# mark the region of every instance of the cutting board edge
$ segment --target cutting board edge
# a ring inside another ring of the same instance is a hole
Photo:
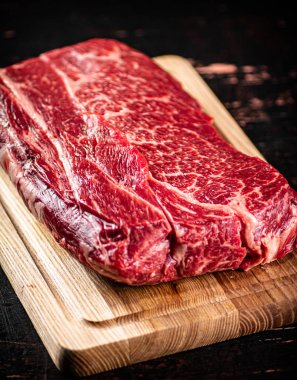
[[[86,371],[87,365],[82,368],[76,365],[77,362],[83,362],[88,363],[88,357],[104,357],[106,354],[106,344],[100,345],[91,345],[82,349],[77,349],[70,347],[63,347],[63,353],[57,365],[62,371],[66,368],[76,375],[83,376],[116,368],[123,366],[172,354],[178,352],[196,348],[228,340],[273,328],[282,326],[285,319],[287,324],[297,322],[297,287],[291,285],[281,287],[283,298],[278,300],[278,318],[272,317],[271,308],[275,308],[273,299],[267,304],[263,303],[260,309],[258,304],[247,310],[243,306],[241,312],[232,308],[233,302],[226,300],[208,305],[204,305],[186,310],[181,310],[171,314],[153,317],[146,320],[134,321],[128,321],[121,326],[127,334],[127,339],[118,340],[108,345],[109,350],[115,345],[116,351],[120,350],[122,354],[127,353],[127,342],[129,350],[125,360],[120,365],[118,362],[119,356],[110,359],[108,363],[96,362],[96,367]],[[197,317],[190,325],[179,324],[183,329],[183,335],[195,336],[196,339],[190,339],[184,342],[182,347],[173,343],[171,348],[160,346],[152,353],[149,353],[146,358],[135,358],[135,352],[138,352],[137,348],[143,344],[143,341],[153,344],[159,339],[165,342],[171,339],[172,332],[180,328],[176,325],[168,325],[167,318],[173,317],[176,322],[181,315],[181,319],[188,313]],[[210,315],[218,313],[218,309],[221,312],[220,317],[212,321],[214,323],[212,330],[219,330],[222,336],[214,335],[207,338],[198,334],[192,334],[193,330],[197,332],[201,330],[201,326],[208,320]],[[145,325],[148,324],[159,325],[158,330],[144,334],[128,334],[130,325]],[[287,302],[287,292],[295,293],[295,307],[291,309],[291,315],[289,318],[283,310],[281,304]],[[254,304],[256,299],[260,302],[265,292],[265,290],[249,296]],[[251,318],[252,313],[255,324],[251,324],[247,323]],[[265,323],[257,323],[258,319],[265,320]],[[225,328],[229,323],[230,329]],[[225,326],[222,330],[222,322]],[[246,319],[246,314],[250,315]],[[160,339],[160,334],[164,336]],[[111,363],[117,363],[112,366]]]
[[[215,321],[211,329],[220,331],[221,336],[216,335],[206,339],[198,334],[194,334],[196,339],[190,339],[184,343],[182,347],[174,343],[171,348],[160,345],[154,349],[154,353],[148,353],[146,357],[134,357],[144,340],[148,346],[155,344],[156,339],[160,339],[160,333],[164,342],[171,339],[172,331],[176,331],[178,327],[166,328],[162,331],[157,331],[128,338],[128,341],[120,340],[112,344],[108,344],[108,350],[110,353],[108,364],[104,361],[96,361],[92,368],[88,369],[88,358],[101,358],[106,356],[106,352],[107,344],[87,347],[83,349],[74,349],[70,347],[62,347],[61,355],[55,363],[60,370],[68,372],[77,376],[86,376],[95,373],[103,372],[125,366],[154,359],[160,357],[209,345],[229,340],[274,328],[282,326],[282,322],[283,316],[277,320],[270,317],[264,304],[262,310],[257,307],[249,310],[249,314],[254,311],[255,315],[261,313],[262,317],[266,318],[266,325],[258,324],[257,328],[254,326],[248,329],[240,324],[238,327],[232,326],[229,334],[226,334],[226,330],[220,329],[222,320],[224,320],[225,329],[228,322],[228,316]],[[183,334],[190,336],[194,330],[200,330],[203,320],[198,319],[192,324],[183,326]],[[296,298],[296,307],[291,319],[288,323],[293,323],[297,322],[297,295]],[[119,349],[122,354],[127,354],[127,341],[128,343],[129,351],[125,361],[119,353]],[[140,322],[150,323],[155,319],[160,319],[162,316],[145,321]],[[198,307],[196,311],[199,313],[203,307]],[[184,314],[186,311],[181,311],[174,314]],[[111,351],[116,351],[114,358]],[[220,304],[228,303],[230,301],[225,301]],[[211,312],[211,307],[207,312]],[[84,363],[82,367],[79,364]]]

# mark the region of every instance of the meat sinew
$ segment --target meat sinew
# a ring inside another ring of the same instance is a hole
[[[297,212],[297,197],[283,176],[268,164],[257,158],[249,157],[235,150],[213,128],[210,118],[202,112],[200,106],[182,89],[181,85],[143,54],[113,40],[95,39],[72,46],[50,51],[40,56],[0,70],[0,153],[1,163],[18,189],[28,207],[52,232],[58,242],[82,262],[101,274],[129,284],[152,284],[215,271],[240,268],[247,270],[260,263],[266,263],[284,256],[296,248]]]

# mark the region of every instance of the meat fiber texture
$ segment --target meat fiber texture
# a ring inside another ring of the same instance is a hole
[[[95,39],[72,46],[54,50],[4,69],[0,70],[0,156],[2,164],[32,213],[50,229],[57,241],[83,263],[103,275],[128,284],[153,284],[216,271],[239,268],[246,270],[284,256],[296,248],[297,210],[296,194],[277,170],[261,160],[238,152],[219,135],[212,125],[211,118],[201,111],[200,105],[182,89],[181,85],[145,55],[115,40]]]

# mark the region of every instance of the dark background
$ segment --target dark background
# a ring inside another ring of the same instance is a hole
[[[152,56],[167,54],[178,54],[190,59],[195,66],[269,162],[282,172],[293,187],[297,188],[297,119],[297,75],[296,42],[297,30],[295,13],[285,1],[269,3],[265,2],[188,1],[178,2],[155,1],[145,2],[104,1],[56,2],[0,0],[0,67],[6,66],[48,50],[94,37],[116,38]],[[98,379],[249,379],[284,379],[297,374],[297,324],[285,327],[135,365],[92,377]],[[54,366],[25,312],[12,289],[5,275],[1,271],[0,278],[0,378],[35,379],[67,379]],[[223,72],[218,73],[213,63],[226,63]]]

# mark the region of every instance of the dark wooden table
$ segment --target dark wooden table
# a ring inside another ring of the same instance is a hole
[[[151,1],[145,4],[114,1],[96,2],[82,1],[57,4],[53,2],[1,0],[0,8],[0,66],[8,65],[53,48],[95,37],[117,38],[153,56],[164,54],[178,54],[190,58],[194,64],[270,163],[283,173],[293,187],[297,188],[297,111],[296,107],[297,93],[296,25],[294,12],[283,2],[275,6],[249,2],[242,7],[241,3],[207,1],[194,3],[185,0],[180,3],[174,2]],[[284,379],[297,373],[297,324],[284,327],[143,363],[91,377],[98,379],[214,379]],[[0,272],[0,378],[31,379],[67,379],[55,367],[3,272]],[[226,63],[219,66],[212,63]]]

